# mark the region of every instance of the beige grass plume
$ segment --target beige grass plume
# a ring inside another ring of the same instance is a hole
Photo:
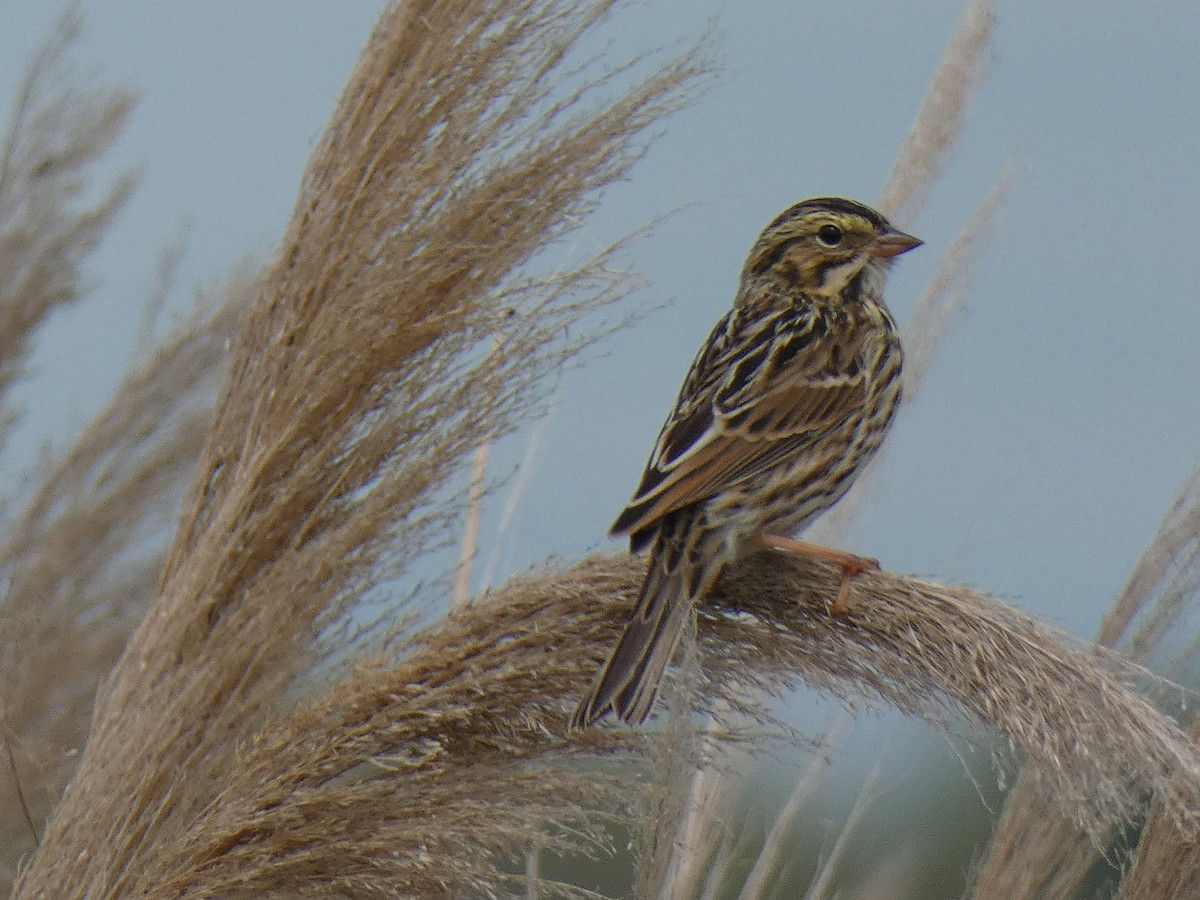
[[[14,757],[13,779],[0,779],[0,807],[10,863],[30,843],[7,791],[19,785],[44,820],[47,803],[60,795],[88,730],[97,686],[111,668],[148,605],[166,550],[164,538],[201,446],[225,346],[238,322],[238,299],[246,296],[233,282],[221,306],[195,314],[169,334],[155,353],[119,384],[114,401],[91,422],[74,446],[45,472],[0,541],[0,567],[6,574],[7,586],[0,617],[0,676],[3,680],[2,718]]]
[[[974,896],[982,900],[1068,900],[1076,895],[1085,878],[1106,856],[1125,852],[1113,843],[1120,836],[1114,831],[1098,834],[1077,829],[1068,813],[1042,794],[1035,777],[1022,773],[1008,795],[989,848],[978,866]],[[1118,646],[1132,659],[1149,666],[1158,644],[1190,612],[1195,612],[1200,591],[1200,471],[1196,469],[1185,482],[1102,622],[1095,641],[1102,646]],[[1186,884],[1197,866],[1194,834],[1156,804],[1149,826],[1141,834],[1130,884],[1122,886],[1120,897],[1144,900],[1187,896],[1171,892]],[[1180,873],[1178,879],[1155,874],[1158,866],[1169,863]],[[1191,659],[1186,656],[1175,661],[1181,669]]]
[[[61,18],[49,39],[35,52],[22,81],[0,151],[0,395],[6,392],[20,371],[32,332],[53,310],[76,301],[83,293],[81,264],[100,239],[132,191],[134,180],[130,174],[119,175],[96,202],[87,196],[94,180],[90,166],[107,151],[121,130],[134,103],[134,95],[120,90],[82,86],[70,69],[69,51],[80,31],[79,15],[69,11]]]
[[[982,80],[990,40],[995,21],[994,0],[967,0],[954,32],[925,93],[921,107],[877,204],[880,211],[892,221],[902,224],[911,220],[923,205],[928,192],[940,174],[960,133],[969,102]]]
[[[312,892],[404,893],[405,877],[473,883],[504,878],[491,857],[542,822],[539,795],[487,768],[488,752],[509,768],[515,739],[496,742],[473,716],[457,741],[451,726],[463,702],[409,677],[407,691],[377,694],[375,674],[404,675],[376,660],[333,689],[335,733],[320,731],[322,698],[294,713],[295,687],[335,649],[320,634],[344,635],[354,602],[440,540],[455,509],[442,498],[481,434],[503,433],[540,402],[540,380],[589,339],[574,323],[621,293],[604,257],[571,269],[524,276],[522,266],[581,221],[598,188],[621,176],[636,157],[638,134],[678,102],[702,68],[688,58],[600,75],[565,67],[571,49],[605,18],[613,2],[481,1],[464,4],[407,3],[387,7],[312,159],[278,257],[258,283],[155,600],[101,695],[81,765],[18,887],[18,895],[78,896],[153,893],[173,884],[195,896],[288,894],[301,882]],[[420,819],[398,820],[389,807],[406,788],[408,748],[366,712],[373,702],[411,697],[413,690],[437,705],[397,718],[455,751],[430,757],[459,763],[439,788],[414,786],[414,802],[454,810],[449,794],[495,800],[481,808],[499,827],[491,839],[446,828],[444,852],[431,867],[426,850],[394,856]],[[558,802],[591,803],[597,779],[581,777],[574,793],[567,775],[551,783]],[[354,841],[373,827],[381,854],[341,852],[337,828]],[[256,754],[282,737],[294,741],[288,753]],[[272,809],[292,811],[286,827],[268,828]],[[648,74],[622,94],[614,85],[640,69]],[[375,798],[348,820],[352,797]],[[496,352],[479,352],[495,336]],[[467,863],[487,859],[486,872]]]
[[[413,641],[400,664],[381,657],[363,663],[332,689],[264,727],[230,759],[219,789],[178,834],[150,832],[162,846],[146,874],[164,895],[225,896],[334,890],[367,893],[370,877],[349,862],[360,855],[402,896],[440,895],[442,889],[476,891],[498,884],[491,859],[540,837],[556,848],[601,841],[582,802],[613,808],[619,785],[586,777],[572,762],[600,753],[637,751],[642,737],[628,730],[595,729],[567,738],[565,717],[633,602],[640,574],[636,559],[600,557],[563,571],[524,577],[454,613]],[[1161,796],[1168,820],[1193,828],[1200,768],[1186,735],[1120,682],[1121,663],[1104,666],[1086,647],[1072,648],[1027,617],[974,591],[948,588],[883,573],[864,575],[848,619],[827,616],[827,599],[840,583],[838,570],[767,552],[733,570],[701,612],[699,642],[704,678],[720,686],[722,703],[753,721],[764,713],[738,686],[778,691],[800,680],[849,698],[881,700],[936,721],[956,712],[997,730],[1031,761],[1045,790],[1073,810],[1083,827],[1102,830],[1132,813],[1149,790]],[[570,826],[568,832],[539,830],[547,820]],[[745,718],[729,739],[745,738]]]
[[[114,640],[107,626],[121,614],[108,603],[120,589],[121,576],[102,586],[90,567],[111,556],[122,523],[115,522],[109,506],[110,541],[89,527],[103,517],[87,518],[83,471],[97,460],[82,463],[83,450],[63,465],[39,466],[27,480],[8,468],[0,519],[0,760],[0,886],[9,887],[19,855],[32,847],[31,822],[44,816],[47,803],[60,791],[68,766],[68,754],[82,743],[97,677],[110,667],[129,631],[129,621]],[[17,94],[0,150],[0,447],[23,414],[11,404],[9,393],[24,372],[33,335],[53,312],[76,303],[87,292],[83,266],[132,191],[133,177],[123,173],[108,183],[99,182],[96,163],[109,151],[133,104],[132,94],[92,84],[85,87],[70,63],[81,25],[77,14],[71,10],[59,20],[49,38],[35,50]],[[105,489],[110,501],[131,468],[109,456]],[[70,676],[86,669],[83,679]]]

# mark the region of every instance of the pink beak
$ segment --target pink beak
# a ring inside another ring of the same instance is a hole
[[[868,252],[873,256],[884,258],[892,258],[921,245],[923,241],[913,236],[895,229],[889,229],[873,241],[870,246]]]

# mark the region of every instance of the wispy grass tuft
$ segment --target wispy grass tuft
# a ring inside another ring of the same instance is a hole
[[[623,293],[611,252],[571,267],[529,268],[536,256],[580,224],[601,187],[622,176],[637,157],[646,127],[680,104],[705,68],[693,52],[656,66],[642,59],[615,71],[570,67],[577,50],[616,5],[551,0],[480,1],[457,5],[411,2],[385,9],[306,172],[292,220],[276,258],[257,282],[152,607],[121,657],[98,703],[84,756],[16,895],[82,896],[186,891],[190,896],[291,896],[296,889],[371,896],[428,895],[425,889],[495,890],[513,877],[497,864],[539,842],[550,849],[591,842],[581,811],[608,797],[603,777],[533,772],[525,763],[575,759],[588,743],[549,742],[563,717],[538,713],[508,631],[503,639],[471,609],[442,626],[485,630],[487,643],[470,652],[440,632],[352,667],[343,681],[295,706],[315,667],[354,648],[321,640],[353,631],[355,603],[446,537],[460,507],[446,496],[483,436],[502,435],[540,407],[551,375],[596,335],[582,320]],[[512,709],[478,684],[507,672],[515,679]],[[599,731],[590,741],[607,749],[615,740]]]
[[[553,849],[605,847],[588,805],[618,817],[640,786],[628,778],[586,778],[574,764],[596,755],[639,754],[646,738],[628,729],[602,728],[566,735],[566,717],[631,608],[642,573],[637,559],[597,557],[569,569],[521,578],[459,610],[413,639],[399,663],[387,656],[363,662],[338,685],[257,731],[253,739],[230,750],[218,789],[177,828],[170,828],[170,805],[185,788],[179,785],[154,808],[152,851],[122,875],[198,896],[284,895],[307,883],[312,891],[367,893],[374,877],[403,888],[383,895],[420,895],[436,882],[469,892],[498,887],[507,877],[491,868],[496,856],[514,859],[537,839]],[[826,608],[840,581],[838,569],[765,552],[732,570],[701,613],[698,643],[703,681],[720,692],[700,702],[707,711],[717,699],[736,716],[728,740],[744,742],[769,718],[757,698],[804,682],[856,702],[884,702],[937,723],[957,713],[999,732],[1026,758],[1049,796],[1076,813],[1080,826],[1099,834],[1134,814],[1148,791],[1163,798],[1165,817],[1191,832],[1200,788],[1200,760],[1186,735],[1120,681],[1129,669],[1062,640],[1025,616],[978,593],[875,572],[856,580],[849,617],[833,618]]]
[[[923,102],[878,202],[878,209],[894,221],[904,223],[912,220],[923,206],[929,190],[940,175],[961,132],[964,117],[970,101],[982,81],[991,36],[995,21],[995,0],[968,0],[949,43],[938,64],[924,95]]]
[[[632,787],[628,777],[587,772],[578,764],[598,754],[637,751],[643,740],[632,732],[594,730],[567,740],[564,709],[587,675],[576,654],[558,646],[564,608],[586,599],[577,592],[610,589],[615,578],[585,566],[572,576],[559,577],[538,594],[508,590],[459,609],[408,643],[398,663],[390,653],[362,661],[339,683],[265,728],[235,755],[219,793],[155,859],[154,883],[164,895],[233,896],[350,894],[415,897],[514,892],[522,874],[497,870],[497,859],[514,862],[525,848],[598,853],[610,850],[599,809],[615,819],[626,817]]]
[[[1194,612],[1200,592],[1200,469],[1196,469],[1187,478],[1102,623],[1097,635],[1097,643],[1120,647],[1133,658],[1148,663],[1171,630],[1183,624],[1187,615]],[[1187,657],[1175,660],[1176,667],[1186,664]]]
[[[1028,763],[1027,769],[1046,795],[1069,812],[1080,829],[1097,838],[1137,815],[1148,793],[1161,797],[1169,817],[1188,833],[1194,830],[1200,777],[1200,758],[1181,729],[1128,685],[1144,671],[1047,629],[1027,616],[975,591],[882,574],[866,574],[854,583],[863,594],[846,620],[830,618],[826,607],[839,573],[806,568],[801,560],[777,560],[764,556],[748,561],[744,576],[728,578],[723,606],[746,611],[759,618],[755,629],[723,618],[712,620],[714,634],[724,636],[724,628],[744,628],[705,669],[734,678],[740,667],[749,674],[735,680],[777,689],[772,665],[818,688],[849,698],[874,696],[902,711],[936,721],[951,710],[996,730]]]
[[[126,173],[97,193],[92,165],[107,152],[123,127],[134,102],[134,94],[116,89],[83,86],[70,70],[68,52],[81,30],[77,13],[64,13],[52,35],[35,53],[19,89],[0,151],[0,398],[4,397],[21,372],[32,334],[53,310],[77,301],[85,291],[81,264],[99,241],[133,190],[134,178]],[[13,410],[0,415],[5,432],[13,421]]]
[[[220,304],[198,311],[166,337],[155,353],[119,384],[114,401],[95,418],[68,451],[44,471],[0,542],[0,566],[7,584],[0,612],[0,678],[3,684],[2,721],[16,765],[13,779],[0,779],[0,799],[20,785],[43,821],[49,804],[60,796],[89,728],[96,691],[148,607],[166,552],[165,539],[200,450],[226,351],[247,298],[249,282],[232,280]],[[25,849],[30,841],[16,839],[25,824],[15,820],[16,805],[0,801],[5,832],[13,836],[4,849]]]
[[[1156,803],[1152,808],[1143,828],[1132,863],[1121,882],[1115,900],[1187,900],[1200,894],[1200,844],[1193,833],[1179,828],[1163,805]],[[1200,721],[1194,720],[1188,732],[1194,740],[1200,740]]]
[[[50,804],[57,798],[84,736],[97,680],[110,668],[149,595],[155,572],[134,558],[113,566],[114,559],[146,537],[137,507],[162,486],[162,468],[149,460],[173,455],[177,448],[162,446],[125,456],[139,440],[123,429],[134,423],[129,417],[54,461],[43,464],[25,480],[9,466],[0,516],[0,772],[0,886],[10,886],[19,857],[30,849]],[[11,388],[23,377],[33,337],[51,314],[80,300],[88,293],[83,266],[130,195],[135,180],[127,173],[103,182],[95,171],[125,124],[135,99],[129,92],[84,83],[71,62],[82,24],[71,9],[58,21],[50,37],[34,51],[19,88],[0,147],[0,446],[23,414],[10,401]],[[147,501],[161,512],[171,504],[169,491]],[[143,409],[141,423],[161,415],[157,409]],[[131,403],[152,400],[135,388]]]
[[[1007,797],[990,846],[978,868],[974,897],[984,900],[1003,898],[1038,900],[1068,900],[1076,895],[1085,878],[1101,863],[1106,854],[1123,855],[1125,848],[1114,848],[1115,830],[1105,834],[1090,833],[1074,827],[1068,810],[1061,809],[1043,795],[1035,777],[1022,773]],[[1196,611],[1200,581],[1200,469],[1186,480],[1102,622],[1096,639],[1098,645],[1119,647],[1131,660],[1149,666],[1165,638]],[[1182,863],[1189,855],[1195,838],[1190,829],[1179,826],[1156,805],[1152,823],[1139,838],[1137,889],[1122,887],[1122,896],[1152,898],[1148,861],[1178,854]],[[1172,660],[1174,670],[1183,669],[1196,649],[1194,644]]]

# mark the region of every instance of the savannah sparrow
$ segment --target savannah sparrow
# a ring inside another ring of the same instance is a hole
[[[716,326],[686,376],[675,407],[661,431],[637,491],[611,528],[611,536],[629,535],[633,553],[651,547],[647,572],[637,605],[610,658],[572,717],[572,728],[591,724],[610,710],[634,725],[646,719],[694,601],[711,588],[724,568],[755,541],[799,551],[835,562],[844,569],[843,588],[833,610],[841,613],[851,575],[875,566],[875,561],[787,538],[841,498],[879,445],[893,417],[900,394],[901,349],[894,321],[883,303],[883,283],[892,258],[919,245],[921,241],[892,227],[879,213],[859,203],[839,198],[816,198],[793,205],[767,226],[751,249],[732,308]]]

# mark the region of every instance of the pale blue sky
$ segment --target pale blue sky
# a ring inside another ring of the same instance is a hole
[[[1197,256],[1200,245],[1200,3],[1111,4],[1021,0],[1000,4],[991,62],[951,164],[918,219],[901,223],[928,243],[899,262],[888,294],[902,322],[944,250],[1009,161],[1020,165],[968,297],[919,399],[903,410],[868,513],[851,537],[853,549],[879,557],[890,568],[981,586],[1069,630],[1089,634],[1200,451]],[[745,251],[765,222],[799,197],[830,193],[875,200],[961,8],[955,0],[922,3],[646,0],[611,45],[615,54],[648,39],[685,42],[714,21],[725,71],[702,100],[675,117],[630,180],[608,192],[595,220],[573,238],[584,250],[669,213],[629,260],[651,282],[632,302],[657,309],[562,382],[560,402],[545,429],[529,491],[502,544],[506,572],[555,554],[569,559],[608,544],[604,530],[629,493],[696,346],[729,302]],[[217,282],[247,253],[265,258],[289,214],[300,172],[378,8],[378,2],[90,0],[79,59],[100,77],[137,88],[143,96],[117,157],[144,172],[143,184],[93,266],[95,299],[53,322],[24,396],[33,418],[22,439],[29,457],[41,437],[64,438],[102,404],[128,360],[158,247],[189,223],[189,246],[174,303],[182,307],[196,284]],[[0,95],[8,100],[28,53],[50,28],[56,5],[39,0],[0,0]]]

